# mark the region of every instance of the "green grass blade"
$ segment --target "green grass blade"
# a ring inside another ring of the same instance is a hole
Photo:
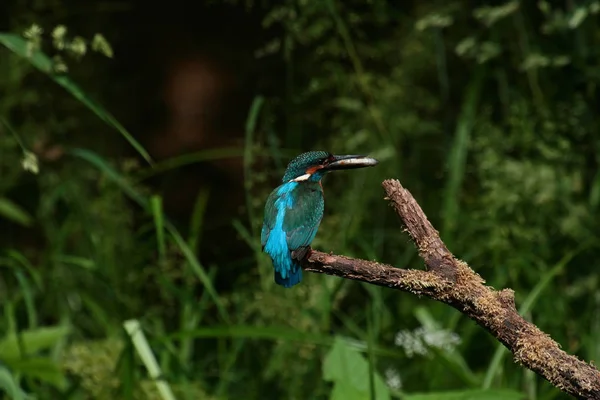
[[[0,217],[2,217],[26,227],[30,227],[33,222],[33,219],[30,214],[21,207],[15,203],[8,199],[4,197],[0,197]]]
[[[10,249],[5,252],[7,257],[0,257],[0,264],[3,264],[15,269],[18,270],[26,271],[37,288],[42,288],[43,280],[42,276],[39,270],[33,266],[29,260],[25,255],[18,251]]]
[[[107,163],[97,154],[91,151],[84,149],[76,148],[74,149],[68,149],[67,153],[84,160],[91,164],[106,175],[109,179],[118,185],[125,194],[146,210],[149,211],[149,201],[142,195],[129,183],[127,179]]]
[[[100,326],[104,327],[104,330],[107,337],[115,333],[117,330],[111,322],[111,317],[110,313],[103,308],[101,304],[92,297],[84,293],[81,296],[81,302],[83,307],[88,315],[98,322]]]
[[[253,227],[255,222],[252,204],[251,190],[252,180],[252,172],[251,168],[253,163],[253,155],[254,131],[255,131],[260,111],[264,102],[264,98],[261,96],[257,96],[253,101],[250,108],[249,115],[246,122],[245,133],[245,142],[243,162],[244,170],[244,184],[246,195],[246,205],[250,226]]]
[[[162,209],[162,198],[156,195],[152,195],[150,201],[151,209],[155,225],[156,234],[160,261],[164,263],[166,259],[166,243],[164,231],[164,221]]]
[[[217,293],[208,274],[202,266],[193,252],[179,232],[171,223],[167,221],[166,225],[172,237],[196,275],[204,285],[206,290],[212,297],[216,305],[222,319],[226,322],[230,322],[230,318]]]
[[[240,236],[247,244],[247,245],[257,253],[262,252],[261,248],[260,241],[254,240],[251,232],[243,225],[241,221],[236,219],[231,222],[233,226],[237,232]]]
[[[287,341],[326,346],[332,345],[334,339],[330,336],[316,333],[307,333],[296,330],[283,327],[272,326],[229,325],[231,326],[214,326],[184,331],[180,331],[157,339],[165,341],[179,340],[187,338],[193,338],[197,339],[206,338],[236,338],[257,339],[279,341]],[[403,352],[392,350],[377,346],[372,349],[375,355],[397,358],[406,358]],[[363,341],[359,341],[346,339],[349,345],[361,352],[368,353],[368,345]]]
[[[280,327],[263,327],[238,325],[236,326],[222,326],[224,327],[215,326],[179,332],[169,335],[164,338],[169,340],[186,338],[190,337],[197,338],[238,338],[259,339],[280,340],[295,341],[321,345],[329,345],[333,342],[330,337],[322,335],[307,333],[291,329]]]
[[[374,399],[377,398],[376,379],[376,372],[375,367],[376,361],[376,357],[373,350],[375,343],[375,335],[376,337],[374,320],[374,315],[373,317],[376,302],[372,301],[371,303],[365,306],[366,310],[365,310],[367,318],[367,338],[368,378],[370,398]]]
[[[169,384],[161,377],[162,373],[157,361],[137,320],[128,320],[122,324],[129,335],[135,347],[137,352],[145,366],[151,379],[154,381],[163,400],[176,400]]]
[[[220,374],[221,378],[215,392],[217,398],[226,398],[226,394],[230,383],[232,383],[233,379],[227,377],[232,377],[231,371],[239,357],[239,355],[245,343],[245,339],[238,339],[233,342],[226,358],[223,363],[224,365],[219,374]]]
[[[210,194],[210,187],[200,189],[195,202],[194,207],[190,221],[188,244],[193,251],[197,253],[201,239],[202,228]]]
[[[457,122],[456,130],[448,161],[448,171],[447,184],[444,197],[443,226],[442,237],[451,248],[451,233],[454,229],[458,218],[460,198],[460,190],[464,179],[467,156],[472,128],[476,118],[476,113],[479,101],[484,74],[484,67],[480,65],[468,86],[462,107],[461,114]]]
[[[118,131],[143,158],[150,164],[153,162],[149,154],[143,147],[105,108],[95,101],[67,76],[55,74],[53,70],[53,61],[46,54],[39,50],[29,52],[27,40],[15,34],[0,33],[0,43],[16,54],[28,60],[33,66],[47,75],[66,90],[88,108],[103,121]]]
[[[16,400],[24,400],[28,398],[27,394],[23,390],[19,385],[15,378],[6,367],[0,365],[0,389],[6,393],[11,399]]]
[[[256,260],[257,269],[260,276],[260,281],[263,289],[266,289],[266,283],[270,278],[272,274],[271,267],[266,269],[263,267],[264,263],[261,263],[261,257],[265,257],[265,256],[261,249],[260,240],[256,240],[253,236],[251,231],[240,221],[236,219],[232,221],[233,228],[234,227],[241,238],[243,240],[247,243],[248,247],[253,250],[254,256]]]
[[[35,305],[34,296],[34,291],[32,286],[24,271],[18,270],[14,272],[19,284],[20,289],[20,293],[23,297],[27,314],[28,326],[29,329],[33,329],[37,327],[37,323],[38,319],[37,312]]]
[[[258,96],[254,99],[250,109],[249,114],[246,123],[245,130],[247,134],[252,134],[256,128],[259,115],[260,115],[260,111],[265,100],[263,96]]]
[[[524,300],[518,312],[522,315],[529,313],[537,300],[545,288],[547,288],[554,278],[559,275],[570,261],[579,253],[589,247],[592,244],[588,242],[571,252],[567,254],[548,272],[543,277]],[[486,373],[482,386],[483,389],[488,389],[491,387],[493,380],[497,375],[499,373],[502,361],[507,353],[507,349],[503,345],[499,344],[496,349]]]
[[[193,252],[174,225],[166,218],[164,224],[166,229],[170,234],[186,259],[194,272],[212,298],[217,308],[222,319],[226,322],[230,321],[229,315],[221,301],[208,275]],[[149,201],[143,196],[122,176],[95,153],[84,149],[69,149],[67,153],[84,160],[93,165],[105,174],[111,180],[115,183],[133,200],[148,212],[150,212]]]
[[[332,17],[336,27],[337,32],[341,38],[348,56],[353,66],[359,89],[362,93],[367,105],[367,108],[375,126],[381,138],[388,143],[393,143],[390,133],[386,127],[382,117],[381,113],[374,104],[375,95],[374,94],[369,81],[368,76],[351,35],[351,30],[346,22],[339,12],[336,0],[327,0],[326,3],[327,8]]]
[[[244,151],[239,148],[219,148],[215,149],[203,150],[172,157],[162,161],[157,162],[150,168],[141,170],[135,177],[136,181],[141,181],[162,173],[188,165],[209,161],[240,157],[244,155]]]
[[[589,193],[589,202],[590,206],[594,209],[597,209],[599,204],[600,204],[600,171],[598,171],[595,176]]]
[[[527,400],[535,400],[538,398],[537,393],[537,377],[536,373],[528,369],[524,369],[523,372],[524,391],[527,393]]]
[[[13,136],[23,152],[27,152],[29,150],[28,149],[20,135],[17,132],[7,120],[1,116],[0,117],[0,123],[2,123],[8,131]]]
[[[210,300],[208,293],[203,292],[198,302],[184,301],[184,309],[181,318],[180,327],[180,331],[187,331],[196,328],[201,322]],[[192,337],[188,337],[183,339],[179,342],[178,355],[180,362],[184,365],[190,364],[193,354],[194,342]],[[213,279],[216,273],[217,269],[213,267],[209,271],[209,278]]]
[[[59,254],[53,257],[53,261],[62,263],[77,267],[86,270],[91,270],[89,271],[96,270],[97,266],[94,260],[89,258],[82,257],[65,254]]]

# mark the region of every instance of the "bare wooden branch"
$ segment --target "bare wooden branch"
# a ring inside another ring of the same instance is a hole
[[[412,195],[396,180],[385,180],[383,186],[391,205],[399,215],[425,263],[427,270],[402,269],[380,263],[312,251],[308,259],[304,261],[304,268],[308,271],[327,274],[392,288],[425,296],[452,306],[486,329],[513,353],[514,360],[543,377],[556,387],[579,399],[600,399],[600,372],[592,365],[582,361],[560,349],[559,345],[536,326],[519,315],[515,307],[514,292],[510,289],[497,290],[485,285],[485,281],[464,262],[455,258],[445,245]]]

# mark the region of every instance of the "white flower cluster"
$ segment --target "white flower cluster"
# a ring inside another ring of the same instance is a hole
[[[414,355],[427,356],[430,348],[437,348],[449,352],[459,345],[461,341],[460,337],[456,333],[445,330],[430,330],[424,327],[420,327],[413,331],[404,330],[397,333],[395,340],[395,344],[403,349],[408,357],[413,357]]]
[[[385,372],[385,377],[386,383],[391,389],[396,390],[400,390],[402,387],[402,380],[400,374],[396,369],[392,368],[388,368]]]
[[[91,41],[80,36],[76,36],[71,39],[67,37],[68,30],[66,26],[62,25],[57,25],[51,32],[52,43],[55,49],[61,52],[66,52],[77,60],[79,60],[88,53],[89,48],[109,58],[113,58],[113,51],[108,41],[101,34],[96,33]],[[23,32],[23,36],[27,39],[27,54],[29,58],[36,52],[41,50],[43,30],[38,24],[32,24],[27,30]],[[66,62],[61,54],[57,54],[52,57],[54,73],[65,73],[69,71]]]
[[[34,174],[38,174],[39,172],[39,165],[37,156],[33,153],[29,151],[24,151],[23,160],[22,158],[21,164],[23,169]]]

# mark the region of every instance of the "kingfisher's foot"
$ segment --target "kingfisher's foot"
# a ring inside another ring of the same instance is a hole
[[[312,252],[312,250],[310,246],[305,246],[292,251],[291,254],[292,259],[299,260],[307,259],[311,256]]]

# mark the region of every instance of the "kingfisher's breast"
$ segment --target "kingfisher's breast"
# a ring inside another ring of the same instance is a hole
[[[299,227],[303,226],[312,228],[318,225],[323,217],[324,209],[324,196],[320,180],[316,182],[307,182],[302,184],[295,190],[294,203],[294,211],[288,214],[286,219],[287,225]]]

